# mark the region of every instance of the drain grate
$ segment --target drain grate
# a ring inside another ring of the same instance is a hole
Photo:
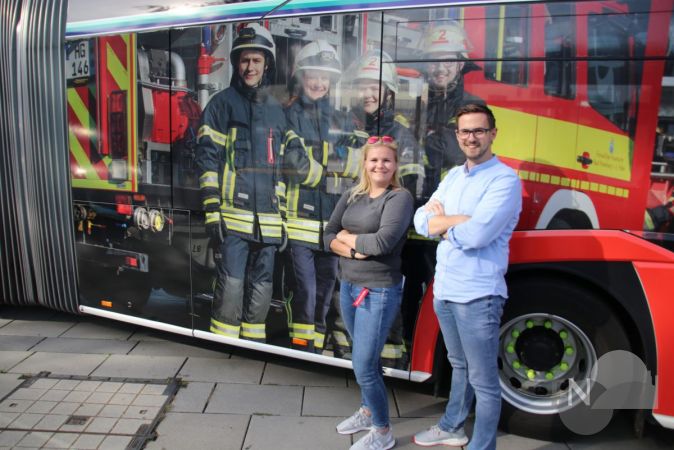
[[[149,439],[155,438],[154,431],[167,407],[180,387],[180,380],[175,378],[164,380],[63,376],[42,373],[30,377],[0,401],[0,447],[64,448],[75,449],[141,449]]]

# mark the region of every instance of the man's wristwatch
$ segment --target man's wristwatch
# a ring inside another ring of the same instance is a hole
[[[352,249],[351,247],[350,252],[351,259],[356,259],[356,251],[353,247]]]

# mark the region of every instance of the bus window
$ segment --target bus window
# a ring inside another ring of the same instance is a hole
[[[528,6],[495,6],[487,8],[487,18],[486,25],[486,39],[485,57],[493,60],[485,62],[485,77],[492,80],[518,85],[526,85],[528,81],[527,65],[524,59],[528,57],[529,29]]]
[[[569,99],[575,98],[576,92],[576,64],[574,60],[576,53],[576,33],[575,18],[571,15],[572,11],[571,5],[565,4],[551,4],[547,6],[550,16],[545,28],[545,81],[544,88],[546,94]]]
[[[588,60],[588,100],[592,107],[621,129],[627,131],[629,126],[630,96],[630,60],[621,59],[631,55],[630,38],[627,31],[626,24],[622,23],[619,16],[607,15],[590,15],[588,19],[588,57],[592,59]]]

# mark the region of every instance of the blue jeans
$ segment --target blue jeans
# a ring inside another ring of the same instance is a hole
[[[498,373],[497,360],[500,321],[505,299],[499,296],[486,296],[464,304],[435,299],[434,305],[452,369],[450,397],[444,414],[439,422],[439,426],[442,430],[452,432],[462,428],[472,405],[473,399],[476,398],[476,415],[472,438],[468,447],[471,450],[496,448],[496,436],[501,407],[501,392]]]
[[[400,310],[402,287],[402,282],[392,287],[380,288],[370,288],[369,294],[358,307],[354,307],[352,303],[357,298],[363,287],[352,284],[346,281],[341,281],[340,292],[340,302],[342,317],[353,342],[352,347],[352,361],[356,379],[361,389],[362,405],[371,411],[374,426],[380,428],[388,426],[389,422],[387,393],[383,378],[380,356],[393,321]]]

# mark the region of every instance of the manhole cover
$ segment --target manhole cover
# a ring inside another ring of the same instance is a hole
[[[154,431],[165,409],[175,395],[180,385],[179,379],[161,380],[55,376],[44,373],[30,377],[0,401],[0,447],[13,447],[92,449],[141,449],[147,440],[155,438]]]

